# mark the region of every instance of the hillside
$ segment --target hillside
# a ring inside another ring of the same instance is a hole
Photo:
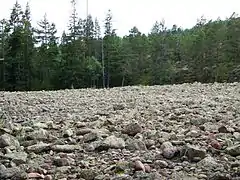
[[[145,179],[180,179],[209,179],[213,180],[228,179],[240,179],[240,83],[228,84],[205,84],[195,83],[191,84],[156,86],[140,86],[106,89],[93,89],[27,92],[0,92],[0,114],[2,114],[0,128],[0,179],[23,179],[27,177],[31,178],[64,180],[71,179],[101,180],[106,179],[118,180]]]

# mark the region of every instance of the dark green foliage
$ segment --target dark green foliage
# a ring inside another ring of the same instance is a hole
[[[207,21],[203,16],[199,19],[194,27],[190,29],[182,29],[175,24],[169,30],[165,25],[164,19],[160,22],[156,21],[152,28],[150,33],[146,35],[140,32],[137,27],[133,27],[126,36],[122,37],[117,36],[117,33],[113,26],[112,19],[112,12],[109,10],[106,16],[103,29],[104,37],[101,37],[101,30],[98,19],[89,15],[84,19],[78,17],[77,10],[76,0],[71,0],[72,12],[70,17],[67,31],[63,32],[61,37],[56,36],[57,30],[55,24],[48,21],[46,13],[38,23],[38,27],[33,28],[31,24],[31,16],[29,4],[24,11],[17,1],[14,5],[8,21],[4,19],[0,21],[0,90],[44,90],[71,88],[102,87],[109,87],[131,85],[140,85],[173,84],[198,81],[203,83],[222,82],[231,82],[240,81],[240,19],[234,12],[230,18],[223,20]]]

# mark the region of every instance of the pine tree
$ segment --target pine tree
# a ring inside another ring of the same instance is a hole
[[[94,32],[95,34],[94,30],[95,31],[94,27],[94,23],[92,19],[92,17],[93,16],[89,15],[88,16],[84,23],[84,36],[88,39],[92,40],[94,37]]]
[[[6,58],[5,74],[6,82],[6,89],[9,90],[19,90],[25,88],[23,87],[24,82],[22,81],[23,75],[23,63],[21,47],[22,43],[22,39],[23,25],[22,18],[23,12],[20,5],[16,0],[16,2],[13,7],[10,17],[8,30],[9,36],[6,43],[6,49],[7,51],[5,52]]]
[[[114,53],[115,49],[113,49],[114,45],[114,39],[116,36],[116,31],[117,30],[113,29],[112,19],[112,15],[111,10],[108,10],[108,12],[105,19],[105,29],[104,33],[105,35],[103,40],[104,50],[104,61],[107,61],[103,63],[106,64],[105,70],[106,69],[105,73],[106,81],[106,87],[109,88],[110,86],[110,75],[111,63],[110,61],[114,59],[111,59],[112,54]]]
[[[35,30],[37,42],[41,42],[42,45],[49,45],[51,43],[56,43],[57,41],[56,33],[57,33],[56,27],[54,23],[50,23],[47,18],[47,14],[45,14],[43,20],[41,20],[38,24],[39,27],[36,29]]]
[[[113,29],[112,18],[113,18],[112,15],[111,10],[108,10],[108,12],[105,19],[105,33],[104,31],[105,36],[109,36],[116,35],[116,29]]]
[[[81,34],[80,31],[79,23],[80,21],[78,17],[76,6],[77,2],[76,0],[71,0],[72,9],[72,13],[70,17],[70,23],[68,27],[70,28],[68,29],[70,32],[69,37],[70,35],[71,39],[75,41],[76,40],[78,39]]]
[[[97,40],[99,40],[101,36],[101,30],[98,19],[96,18],[95,17],[94,26],[94,38]]]
[[[93,45],[94,47],[94,23],[92,19],[92,17],[90,14],[84,22],[84,27],[83,25],[84,31],[84,35],[87,48],[87,51],[86,56],[90,56],[88,57],[94,56]]]
[[[7,25],[7,21],[4,19],[3,18],[0,22],[0,73],[1,71],[0,76],[0,90],[4,90],[5,88],[5,62],[6,64],[5,57],[5,47],[7,36],[6,29]]]
[[[32,78],[33,64],[32,60],[34,51],[34,46],[33,29],[31,23],[31,14],[29,4],[27,3],[25,11],[22,16],[23,30],[23,35],[22,46],[24,65],[24,73],[26,84],[26,89],[30,90],[32,87]]]
[[[71,2],[72,6],[72,13],[70,17],[70,21],[69,28],[70,33],[68,34],[63,34],[62,41],[62,45],[61,43],[60,50],[62,55],[61,68],[59,75],[59,79],[61,79],[64,88],[79,87],[84,87],[84,70],[86,69],[85,62],[87,48],[86,47],[86,39],[84,39],[84,32],[83,27],[84,23],[78,16],[76,8],[76,0],[72,0]]]
[[[37,83],[41,88],[48,89],[52,89],[53,87],[53,79],[55,79],[56,73],[56,69],[59,65],[60,59],[58,58],[59,54],[59,50],[58,50],[56,33],[57,33],[56,27],[54,23],[50,23],[47,18],[47,15],[45,14],[42,20],[38,22],[38,28],[35,29],[36,38],[38,43],[41,43],[41,45],[38,49],[38,56],[36,57],[37,61],[36,66],[36,71],[35,71],[37,78],[40,81]]]
[[[22,26],[22,22],[21,17],[23,14],[23,12],[21,6],[18,2],[19,1],[16,1],[13,7],[10,18],[9,23],[11,27],[12,30],[16,30],[14,29],[17,28],[21,26]]]

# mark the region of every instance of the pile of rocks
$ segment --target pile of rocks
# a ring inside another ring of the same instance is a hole
[[[184,180],[191,179],[209,179],[213,180],[230,179],[240,179],[240,83],[228,84],[205,84],[195,83],[189,84],[145,87],[141,86],[106,89],[91,89],[33,92],[0,92],[0,179],[42,179],[49,180],[53,179],[60,180],[74,179],[91,180],[119,180],[146,179],[150,180],[165,179]]]

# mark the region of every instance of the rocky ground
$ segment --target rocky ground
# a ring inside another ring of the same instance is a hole
[[[219,84],[205,85],[197,83],[169,86],[129,87],[100,90],[96,89],[29,92],[0,92],[0,179],[42,179],[49,180],[53,179],[60,180],[130,180],[134,179],[143,180],[162,180],[166,179],[181,180],[209,179],[216,180],[240,179],[240,83],[228,84]]]

